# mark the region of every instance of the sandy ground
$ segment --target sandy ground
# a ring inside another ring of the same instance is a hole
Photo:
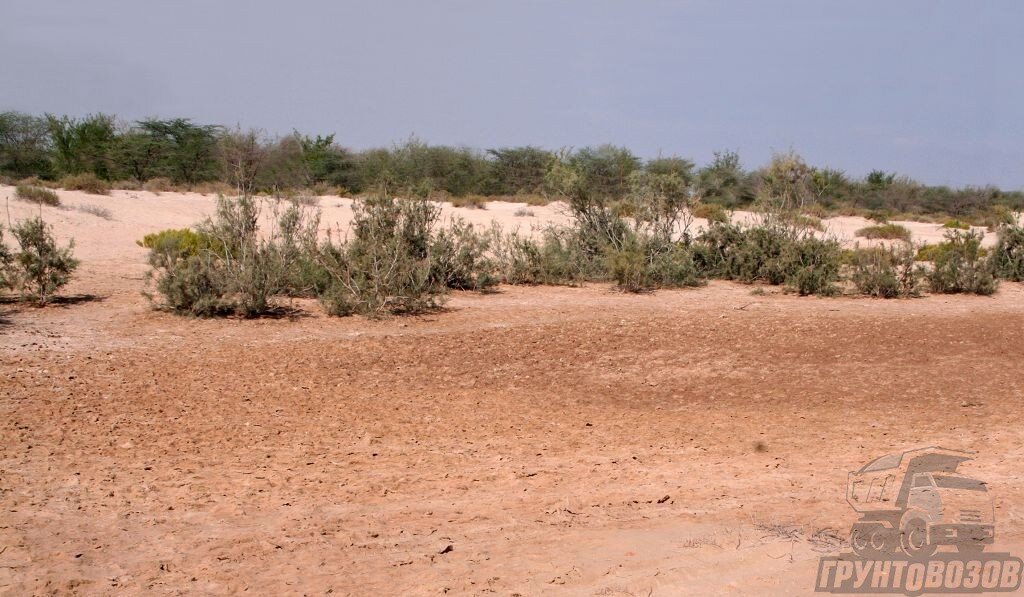
[[[502,288],[495,295],[455,294],[442,314],[377,322],[325,317],[309,302],[297,319],[189,320],[151,311],[140,294],[146,252],[133,243],[148,231],[190,225],[212,210],[212,197],[116,192],[108,198],[61,191],[65,205],[96,204],[111,210],[112,221],[74,210],[43,209],[60,236],[74,236],[83,265],[64,302],[44,309],[0,304],[0,594],[269,594],[730,595],[811,593],[819,555],[838,551],[856,515],[844,501],[847,472],[884,453],[930,444],[978,451],[964,471],[988,482],[995,502],[999,548],[1024,555],[1024,424],[1024,287],[1005,283],[994,297],[931,297],[907,301],[799,298],[729,283],[628,297],[599,284],[578,288]],[[476,221],[526,222],[559,217],[555,207],[531,208],[534,218],[513,216],[516,205],[490,204],[487,210],[457,210]],[[325,222],[345,219],[346,201],[324,197]],[[937,226],[913,224],[918,238],[942,238]],[[36,208],[11,200],[11,217],[23,217]],[[838,231],[863,224],[844,217],[830,222]]]

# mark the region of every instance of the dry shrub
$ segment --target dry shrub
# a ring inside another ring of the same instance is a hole
[[[235,188],[225,183],[217,181],[212,182],[205,182],[192,185],[189,190],[202,195],[217,195],[230,196],[236,193],[236,189]]]
[[[143,185],[136,180],[132,179],[127,180],[122,180],[111,182],[111,188],[130,191],[136,191],[143,190]]]
[[[63,177],[59,183],[62,188],[69,190],[74,190],[83,191],[91,194],[106,195],[111,191],[110,184],[91,173],[82,173],[84,174],[71,175]]]
[[[95,216],[108,221],[113,219],[112,213],[109,209],[99,206],[88,204],[82,204],[75,206],[75,210]]]
[[[36,187],[41,187],[51,189],[55,189],[60,188],[59,184],[53,181],[41,179],[36,176],[29,176],[31,177],[24,178],[17,181],[16,185],[22,185]]]
[[[726,223],[730,221],[729,213],[722,205],[715,203],[710,203],[698,202],[691,208],[691,212],[694,217],[704,219],[711,223]]]
[[[16,188],[15,193],[15,197],[24,201],[52,206],[59,206],[61,203],[60,199],[56,192],[42,187],[19,184]]]
[[[175,185],[168,177],[157,177],[148,180],[143,184],[142,189],[155,194],[159,194],[163,192],[170,192],[175,190]]]
[[[856,236],[871,239],[898,240],[909,242],[911,241],[911,232],[905,227],[901,225],[892,223],[885,223],[862,228],[856,231]]]
[[[485,209],[488,201],[488,198],[478,195],[465,195],[463,196],[453,196],[448,199],[452,206],[458,208]]]

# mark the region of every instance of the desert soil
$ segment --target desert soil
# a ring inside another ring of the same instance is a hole
[[[1024,287],[1005,283],[994,297],[933,296],[909,301],[801,298],[724,282],[698,289],[625,296],[602,284],[573,288],[502,287],[494,294],[455,293],[442,313],[381,321],[325,317],[312,302],[298,302],[302,316],[255,320],[191,320],[153,311],[141,295],[146,252],[134,242],[148,231],[191,225],[213,210],[210,196],[116,192],[107,198],[61,191],[66,210],[42,209],[62,239],[74,236],[82,267],[61,303],[42,309],[0,304],[0,594],[272,594],[727,595],[811,593],[819,555],[840,551],[856,515],[845,501],[847,472],[882,454],[929,444],[978,452],[963,471],[989,483],[994,500],[999,549],[1024,554],[1024,414]],[[555,206],[530,208],[535,216],[514,216],[514,204],[490,204],[486,210],[451,210],[479,222],[530,223],[561,218]],[[346,221],[348,202],[324,197],[325,224]],[[110,209],[111,221],[74,209],[83,203]],[[15,220],[39,209],[11,199],[9,209]],[[828,223],[849,233],[864,222],[846,217]],[[916,224],[918,238],[942,238],[937,226]]]

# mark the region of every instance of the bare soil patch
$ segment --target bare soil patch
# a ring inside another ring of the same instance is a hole
[[[84,266],[67,294],[84,298],[40,309],[0,304],[0,593],[171,593],[506,594],[809,594],[819,555],[843,542],[855,515],[844,500],[847,472],[884,453],[931,444],[978,451],[967,472],[990,483],[995,502],[999,548],[1024,553],[1021,399],[1024,395],[1024,288],[1005,283],[994,297],[949,296],[905,301],[799,298],[727,283],[691,290],[625,296],[599,284],[578,288],[503,288],[495,295],[455,294],[444,314],[380,321],[327,318],[303,302],[304,317],[255,320],[189,320],[151,311],[141,296],[145,251],[133,243],[147,231],[189,225],[213,206],[211,198],[88,196],[112,212],[109,221],[78,211],[47,211],[60,235],[75,236]],[[61,192],[64,204],[75,204],[75,194]]]

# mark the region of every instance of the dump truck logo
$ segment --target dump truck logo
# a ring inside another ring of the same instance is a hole
[[[846,497],[849,504],[861,516],[851,527],[849,544],[851,552],[820,558],[816,585],[816,592],[856,594],[907,594],[1013,592],[1020,588],[1023,563],[1020,558],[990,549],[995,540],[994,504],[985,483],[959,473],[957,467],[973,458],[971,453],[928,446],[884,456],[849,474]]]

